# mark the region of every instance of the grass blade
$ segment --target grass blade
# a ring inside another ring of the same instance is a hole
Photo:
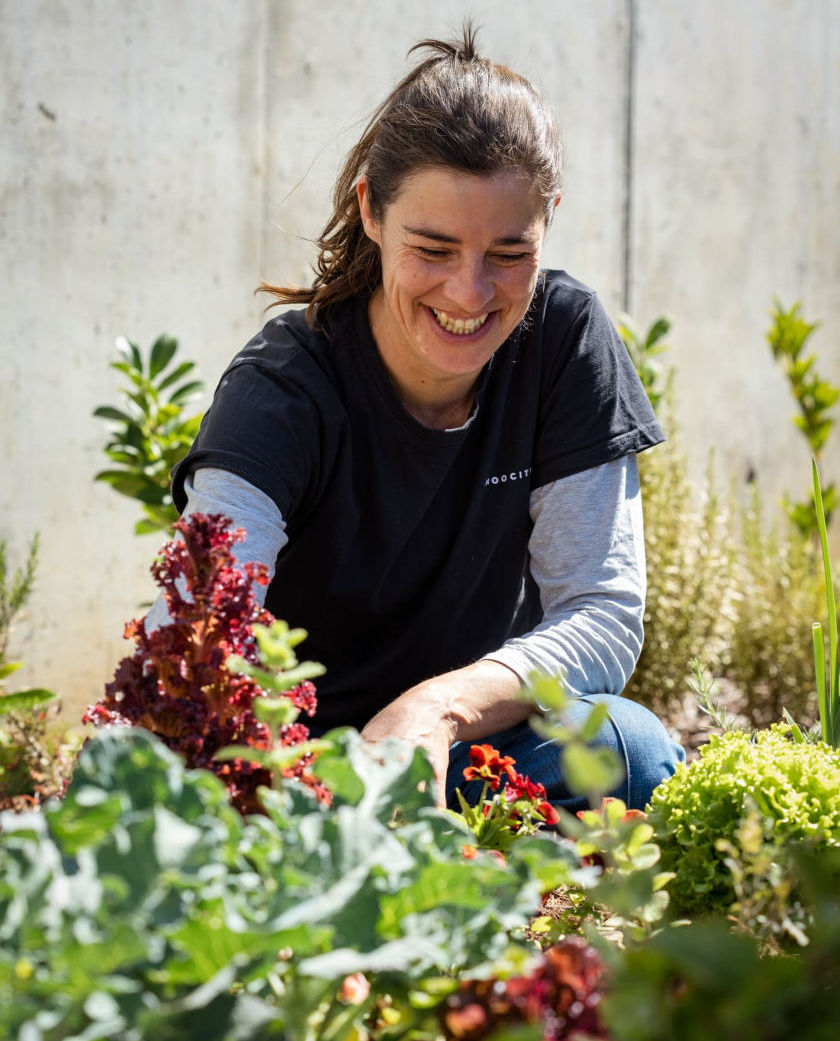
[[[826,743],[830,743],[827,699],[825,650],[823,634],[823,627],[821,623],[815,621],[812,625],[812,632],[816,682],[822,738]]]
[[[836,607],[827,536],[825,513],[816,459],[812,459],[814,500],[825,575],[826,593],[829,617],[829,679],[825,702],[825,717],[821,716],[821,722],[827,730],[831,744],[837,736],[835,720],[840,719],[840,691],[838,691],[838,637]]]

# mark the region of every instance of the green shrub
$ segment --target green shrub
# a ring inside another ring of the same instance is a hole
[[[55,701],[57,695],[40,687],[9,692],[5,689],[6,679],[21,667],[21,662],[6,660],[13,623],[28,601],[34,586],[39,538],[37,532],[31,542],[25,563],[10,576],[8,571],[5,540],[0,541],[0,808],[17,806],[49,796],[61,789],[71,751],[65,747],[63,733],[48,722],[46,706]]]
[[[644,507],[648,589],[645,616],[645,641],[637,667],[625,689],[625,695],[667,716],[688,690],[689,660],[700,655],[718,675],[731,681],[741,696],[735,708],[755,728],[781,720],[783,709],[809,725],[816,719],[817,703],[810,626],[823,613],[825,585],[809,532],[817,529],[812,507],[797,506],[800,515],[808,512],[809,524],[786,525],[783,531],[762,519],[757,490],[747,508],[737,504],[735,496],[721,497],[710,464],[702,487],[691,481],[673,415],[672,384],[673,368],[661,365],[662,339],[670,327],[666,319],[658,318],[643,337],[626,316],[618,326],[626,347],[670,440],[638,458]],[[812,443],[822,444],[832,425],[825,412],[834,401],[829,387],[812,374],[813,356],[801,358],[802,345],[813,327],[802,321],[795,306],[788,314],[777,305],[773,327],[766,335],[776,358],[782,360],[802,415],[795,421]]]
[[[665,712],[688,691],[689,661],[700,652],[713,661],[723,656],[731,632],[734,546],[727,511],[715,488],[714,475],[710,464],[702,500],[688,476],[686,459],[675,439],[638,458],[645,519],[645,541],[648,585],[644,620],[645,640],[637,666],[625,689],[625,695],[659,712]]]
[[[785,709],[800,722],[813,723],[818,712],[810,624],[823,616],[825,607],[825,583],[812,540],[788,524],[783,529],[763,523],[757,495],[750,506],[741,510],[739,551],[734,566],[733,624],[721,672],[738,687],[743,699],[738,708],[755,728],[780,721]]]
[[[121,400],[119,408],[108,405],[99,406],[92,414],[111,423],[111,435],[103,449],[112,466],[96,474],[94,479],[109,484],[116,492],[137,500],[144,516],[135,525],[136,535],[170,530],[178,517],[170,492],[170,471],[185,456],[198,432],[202,415],[185,416],[185,406],[202,391],[203,382],[192,378],[195,363],[186,361],[174,364],[179,342],[173,337],[163,334],[156,340],[145,359],[137,345],[121,337],[116,343],[122,360],[111,363],[111,367],[125,376],[128,382],[120,389]]]
[[[638,458],[644,512],[647,577],[647,598],[644,618],[645,640],[637,666],[624,691],[625,695],[659,713],[666,713],[688,691],[689,660],[702,652],[707,659],[721,656],[731,629],[731,601],[733,546],[728,515],[717,492],[710,458],[702,495],[689,478],[687,460],[681,446],[674,416],[673,387],[674,368],[663,364],[660,357],[669,347],[664,341],[671,323],[660,316],[643,336],[626,314],[617,326],[626,348],[669,440]]]
[[[504,865],[488,854],[463,857],[472,834],[435,809],[428,787],[432,770],[423,753],[395,741],[372,750],[351,729],[328,734],[317,766],[335,794],[329,809],[295,781],[265,795],[266,815],[244,818],[230,806],[223,784],[207,770],[186,770],[181,758],[145,731],[112,729],[96,734],[86,745],[65,798],[40,812],[0,815],[0,1036],[46,1041],[74,1037],[134,1041],[200,1037],[205,1041],[281,1038],[350,1040],[379,1009],[386,1009],[392,1029],[376,1036],[410,1036],[413,1023],[426,1021],[468,968],[479,978],[505,967],[508,973],[526,968],[532,953],[524,931],[542,893],[568,878],[575,856],[553,836],[529,836],[513,847]],[[359,999],[343,995],[348,976],[365,975]]]
[[[815,459],[819,461],[822,450],[831,433],[836,421],[832,413],[840,396],[840,388],[823,379],[815,370],[816,354],[802,354],[806,343],[819,323],[809,323],[801,315],[801,305],[798,301],[787,311],[777,298],[771,313],[772,323],[765,336],[776,362],[780,364],[799,412],[793,417],[793,422],[806,440]],[[792,502],[786,495],[784,505],[790,521],[804,535],[815,534],[817,529],[811,498],[801,502]],[[823,490],[826,517],[830,517],[837,505],[837,489],[832,481]]]
[[[762,842],[779,848],[798,841],[807,843],[815,856],[840,845],[840,752],[821,742],[815,744],[798,741],[792,727],[778,724],[752,735],[735,731],[712,737],[693,764],[679,766],[673,776],[657,788],[653,794],[649,818],[661,850],[661,869],[675,872],[669,890],[676,912],[690,914],[728,913],[738,897],[726,859],[745,840],[741,828],[756,813],[761,822]],[[795,902],[798,895],[792,890],[788,900]]]
[[[836,881],[840,871],[840,855],[819,858],[796,856],[796,874],[815,916],[811,942],[795,957],[763,957],[760,947],[751,937],[734,932],[718,919],[670,927],[614,959],[610,987],[600,1009],[613,1041],[776,1041],[836,1041],[840,1019],[840,909]]]

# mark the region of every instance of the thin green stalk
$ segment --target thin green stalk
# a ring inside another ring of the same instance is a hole
[[[838,636],[836,607],[830,560],[824,507],[816,459],[812,459],[814,499],[824,569],[829,620],[829,683],[825,690],[825,664],[823,651],[822,673],[819,669],[819,661],[815,659],[818,672],[818,691],[821,674],[825,696],[820,702],[820,717],[824,738],[835,747],[840,746],[840,676],[838,676]]]
[[[822,739],[827,743],[831,743],[829,732],[829,722],[826,683],[826,669],[823,627],[821,623],[815,621],[812,625],[813,648],[814,652],[815,671]]]

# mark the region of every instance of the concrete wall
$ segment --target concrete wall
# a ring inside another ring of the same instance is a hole
[[[227,360],[261,323],[263,303],[250,293],[260,278],[306,281],[311,239],[322,226],[334,172],[369,111],[406,67],[405,52],[421,36],[444,35],[472,11],[482,22],[481,49],[534,78],[558,113],[568,151],[565,193],[545,257],[598,288],[613,315],[628,307],[643,327],[661,312],[673,318],[672,350],[683,435],[699,470],[710,445],[719,448],[722,468],[740,480],[755,472],[772,505],[785,487],[797,494],[807,483],[807,452],[789,422],[792,404],[762,340],[773,296],[805,302],[806,312],[824,323],[813,340],[823,373],[840,383],[840,4],[835,0],[708,0],[696,5],[673,0],[429,1],[399,0],[176,0],[3,0],[0,4],[0,228],[2,343],[0,347],[0,396],[5,466],[0,499],[0,534],[18,562],[34,529],[43,536],[38,586],[29,617],[17,632],[14,651],[28,663],[20,681],[50,686],[64,696],[69,715],[97,696],[122,652],[121,625],[154,590],[146,573],[160,540],[131,535],[137,509],[91,478],[103,464],[104,424],[90,417],[95,406],[115,400],[114,339],[123,333],[146,347],[162,330],[174,333],[211,387]],[[827,460],[828,476],[839,474],[838,435]]]

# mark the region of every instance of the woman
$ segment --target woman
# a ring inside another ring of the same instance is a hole
[[[336,182],[333,214],[322,233],[315,280],[309,289],[263,285],[281,303],[307,303],[272,320],[228,366],[192,450],[174,472],[174,498],[181,511],[225,512],[249,534],[239,559],[263,561],[273,569],[265,605],[276,615],[308,629],[307,655],[326,664],[313,730],[353,723],[372,743],[394,735],[428,750],[441,793],[459,783],[469,741],[488,740],[515,757],[519,769],[546,784],[550,799],[571,806],[554,747],[543,744],[525,723],[530,710],[518,694],[532,669],[564,674],[569,691],[581,698],[605,697],[611,713],[600,739],[622,752],[628,775],[619,795],[639,807],[683,754],[648,711],[618,697],[642,646],[644,555],[635,454],[663,438],[626,354],[594,293],[564,273],[540,271],[540,251],[560,193],[561,148],[553,122],[534,88],[515,73],[476,55],[473,31],[456,45],[429,40],[416,46],[427,54],[378,108]]]

